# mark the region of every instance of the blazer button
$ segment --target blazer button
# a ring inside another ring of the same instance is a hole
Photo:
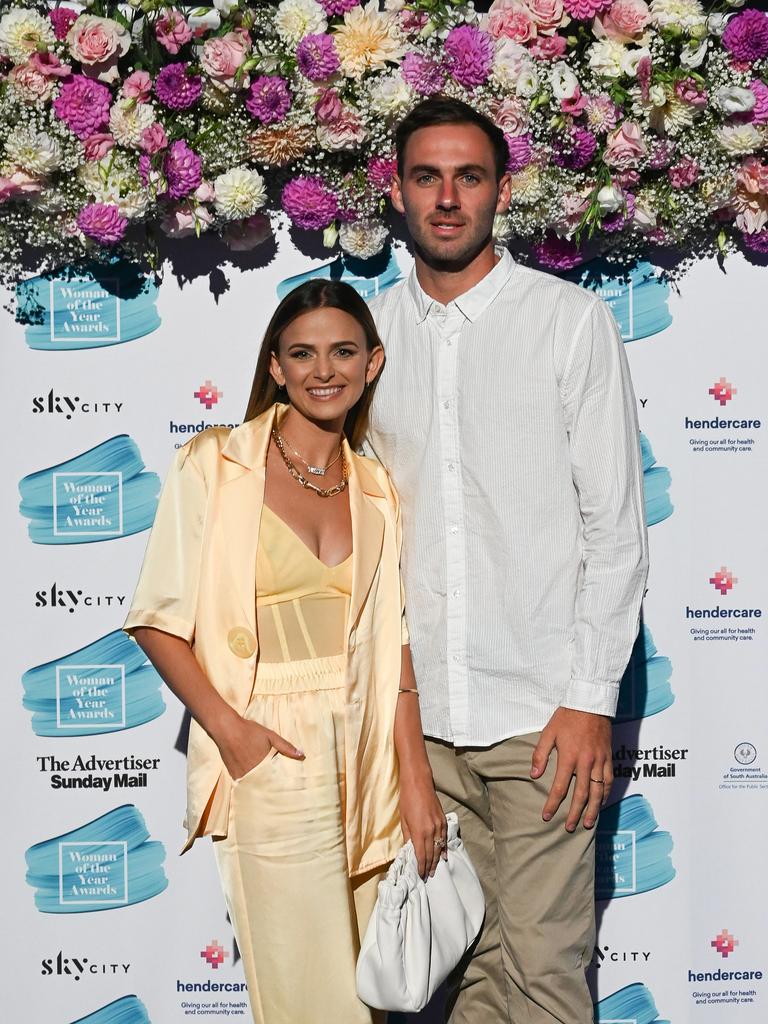
[[[227,637],[230,650],[238,657],[245,659],[250,658],[254,653],[256,649],[256,640],[252,633],[247,629],[243,627],[237,627],[230,630]]]

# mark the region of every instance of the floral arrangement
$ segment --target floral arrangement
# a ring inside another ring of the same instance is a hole
[[[660,246],[700,254],[736,249],[768,255],[768,14],[732,0],[705,6],[698,0],[497,0],[484,15],[459,0],[385,0],[384,5],[347,0],[218,0],[201,8],[158,0],[29,3],[4,0],[0,5],[0,234],[6,280],[32,261],[38,269],[126,253],[152,259],[159,231],[172,238],[216,232],[236,251],[263,243],[276,217],[303,231],[322,232],[325,246],[365,260],[383,250],[389,238],[388,190],[394,170],[393,129],[420,99],[439,93],[463,99],[488,114],[507,136],[513,204],[496,225],[498,237],[548,268],[567,269],[600,252],[626,262]]]

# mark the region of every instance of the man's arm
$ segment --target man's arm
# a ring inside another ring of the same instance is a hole
[[[571,677],[564,699],[543,731],[533,757],[531,777],[537,778],[544,772],[553,748],[557,750],[557,771],[542,816],[549,821],[565,797],[574,774],[577,780],[565,828],[574,830],[586,806],[584,826],[591,827],[607,797],[612,779],[611,721],[618,699],[619,685],[636,638],[648,564],[641,461],[635,400],[624,347],[612,316],[604,303],[597,300],[586,312],[575,334],[561,377],[561,394],[570,447],[572,474],[582,520],[583,570],[576,602]]]

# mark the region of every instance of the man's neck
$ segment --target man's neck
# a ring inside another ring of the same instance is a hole
[[[454,268],[439,264],[435,265],[430,263],[417,251],[414,256],[417,280],[424,292],[437,302],[445,305],[469,291],[489,274],[500,258],[495,251],[493,243],[490,243],[466,265]]]

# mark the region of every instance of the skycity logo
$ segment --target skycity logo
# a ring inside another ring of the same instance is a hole
[[[35,595],[35,607],[40,608],[67,609],[71,614],[79,607],[113,606],[122,607],[126,599],[126,595],[96,594],[86,594],[80,589],[76,590],[66,589],[54,582],[50,588],[37,591]]]
[[[710,943],[711,947],[715,948],[723,958],[727,959],[729,955],[735,951],[735,947],[739,945],[739,940],[729,933],[728,929],[724,928]]]
[[[712,575],[709,579],[709,583],[715,587],[721,595],[725,596],[731,591],[738,580],[726,566],[721,566],[719,570]]]
[[[104,974],[118,975],[121,970],[127,975],[131,964],[109,964],[90,961],[88,957],[66,957],[60,950],[55,958],[42,958],[41,963],[41,976],[70,976],[75,982],[79,981],[84,974]]]
[[[737,389],[724,377],[722,377],[708,389],[708,393],[723,407],[737,394]]]
[[[231,955],[219,943],[217,939],[213,939],[200,953],[200,957],[204,959],[212,969],[216,969],[224,963],[225,958]]]
[[[32,396],[32,414],[63,414],[67,420],[71,420],[74,414],[80,412],[86,414],[120,413],[124,403],[116,401],[83,401],[80,396],[58,395],[52,389],[45,395]]]
[[[210,411],[214,405],[218,403],[219,399],[223,397],[224,393],[217,388],[210,380],[206,380],[197,390],[194,395],[205,408]]]

